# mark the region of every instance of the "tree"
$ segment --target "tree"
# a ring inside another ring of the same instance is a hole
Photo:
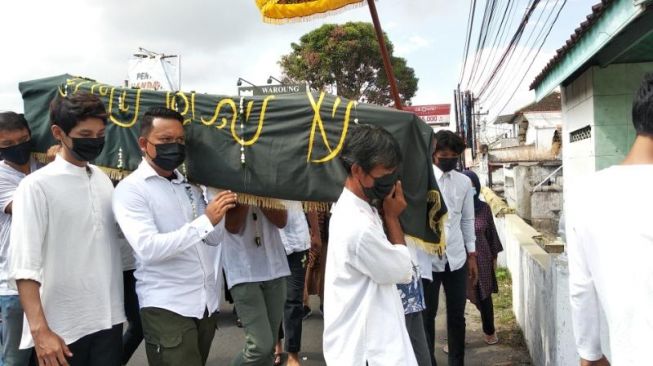
[[[372,24],[361,22],[350,22],[343,25],[326,24],[302,36],[299,44],[291,43],[292,52],[283,56],[279,62],[285,78],[291,81],[307,81],[312,89],[321,90],[335,87],[339,96],[354,100],[387,106],[392,105],[393,101],[387,76],[385,72],[378,42]],[[409,102],[417,90],[418,81],[412,68],[408,67],[405,59],[393,56],[393,46],[385,33],[385,39],[397,82],[398,89],[403,103]]]

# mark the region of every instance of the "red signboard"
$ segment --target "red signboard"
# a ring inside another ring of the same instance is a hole
[[[450,116],[451,104],[434,104],[432,105],[424,105],[408,106],[404,106],[403,109],[414,113],[418,116],[422,118],[426,123],[430,125],[447,126],[450,124]]]

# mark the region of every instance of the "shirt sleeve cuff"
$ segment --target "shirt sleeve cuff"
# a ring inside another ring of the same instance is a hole
[[[211,223],[209,219],[206,215],[202,215],[191,222],[190,225],[197,230],[199,234],[201,239],[205,239],[214,229],[214,227]]]
[[[10,274],[9,279],[9,287],[14,290],[18,290],[17,289],[16,281],[21,280],[32,280],[41,283],[42,279],[39,271],[26,269],[19,269]]]
[[[468,242],[470,243],[466,243],[466,246],[465,244],[468,253],[475,252],[476,250],[475,242]]]
[[[592,349],[588,348],[584,348],[580,349],[579,347],[578,352],[580,357],[585,360],[590,361],[596,361],[600,360],[603,356],[603,354],[601,350]]]

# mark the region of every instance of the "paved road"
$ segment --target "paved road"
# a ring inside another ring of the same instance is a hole
[[[466,366],[493,366],[530,365],[530,359],[526,350],[522,348],[516,348],[506,345],[487,346],[483,343],[480,318],[476,309],[469,302],[467,308],[467,337]],[[222,312],[219,316],[219,329],[216,334],[207,365],[216,366],[228,365],[232,358],[237,354],[244,344],[244,335],[243,330],[235,326],[235,319],[231,313],[232,309],[228,303],[221,306]],[[302,366],[321,366],[326,365],[322,353],[322,340],[323,318],[318,309],[319,305],[317,297],[311,297],[311,306],[314,310],[313,316],[304,321],[302,344],[302,351],[299,355],[304,358]],[[446,319],[444,303],[444,294],[440,295],[440,306],[436,323],[436,358],[439,365],[447,365],[447,358],[442,349],[446,332]],[[128,366],[147,366],[143,344],[130,361]]]
[[[242,328],[235,327],[235,318],[232,314],[232,306],[224,303],[221,307],[222,312],[218,316],[218,328],[213,343],[207,365],[212,366],[219,366],[228,365],[232,359],[240,350],[244,344],[244,333]],[[315,297],[311,297],[312,302],[311,305],[314,310],[313,315],[303,322],[302,351],[300,356],[307,359],[301,364],[304,366],[322,366],[326,364],[322,355],[322,332],[323,318],[319,310],[319,300]],[[128,364],[130,366],[146,366],[147,362],[143,345],[141,345]]]

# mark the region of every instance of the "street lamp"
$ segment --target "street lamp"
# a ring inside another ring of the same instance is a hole
[[[281,81],[274,77],[270,75],[267,80],[267,84],[271,84],[273,80],[278,82],[279,84],[284,85],[284,82]]]
[[[242,86],[243,81],[244,82],[254,87],[257,86],[252,83],[240,77],[239,77],[237,82],[237,86]]]

